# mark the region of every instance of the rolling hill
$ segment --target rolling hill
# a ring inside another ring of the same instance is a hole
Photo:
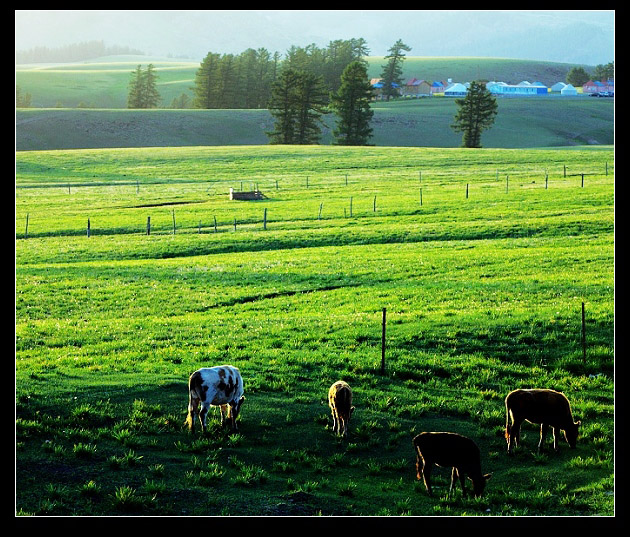
[[[165,107],[176,97],[190,91],[198,65],[196,61],[138,56],[114,56],[81,63],[57,65],[20,65],[16,71],[16,82],[24,92],[32,94],[33,108],[16,110],[16,149],[20,150],[122,147],[267,144],[266,131],[271,129],[273,122],[268,110],[129,110],[125,108],[127,86],[132,70],[140,63],[153,63],[158,74],[158,87]],[[614,101],[606,99],[570,98],[549,96],[530,98],[499,98],[499,114],[493,128],[484,134],[483,143],[486,147],[508,148],[614,144]],[[450,128],[455,111],[454,99],[436,98],[374,104],[372,144],[380,146],[458,147],[462,138]],[[463,81],[480,78],[518,82],[522,80],[538,80],[548,84],[564,79],[571,65],[547,62],[490,58],[434,58],[408,57],[404,64],[404,77]],[[321,143],[330,145],[335,118],[331,115],[326,118]],[[384,59],[380,57],[369,57],[369,77],[377,77]]]

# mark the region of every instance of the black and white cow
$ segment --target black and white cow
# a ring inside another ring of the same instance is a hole
[[[242,404],[244,400],[243,391],[243,382],[240,372],[236,367],[229,365],[223,365],[207,368],[202,368],[192,373],[189,379],[189,394],[188,415],[186,421],[190,431],[194,431],[195,413],[199,416],[203,432],[206,433],[206,418],[210,406],[220,406],[221,422],[223,424],[224,417],[229,417],[233,431],[238,430],[236,421]]]

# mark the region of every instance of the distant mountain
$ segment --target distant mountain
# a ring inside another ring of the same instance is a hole
[[[385,55],[396,39],[401,39],[412,48],[410,54],[416,56],[464,56],[503,57],[593,65],[608,63],[614,60],[614,11],[517,11],[331,10],[216,10],[203,11],[16,11],[16,50],[25,50],[39,46],[55,47],[77,42],[100,39],[142,50],[149,54],[200,59],[210,52],[237,54],[249,48],[262,48],[284,54],[292,45],[303,46],[313,43],[322,48],[335,39],[365,38],[372,56]]]

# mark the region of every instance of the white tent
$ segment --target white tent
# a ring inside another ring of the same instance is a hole
[[[551,91],[554,92],[559,92],[566,87],[566,84],[562,82],[558,82],[552,86],[551,87]]]
[[[467,92],[467,88],[463,84],[459,83],[454,83],[445,90],[444,93],[445,96],[465,96]]]
[[[575,87],[570,84],[567,84],[561,91],[561,95],[577,95],[577,91]]]

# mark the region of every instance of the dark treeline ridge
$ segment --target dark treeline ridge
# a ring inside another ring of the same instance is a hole
[[[327,47],[321,48],[313,44],[304,47],[292,46],[283,57],[277,52],[272,53],[264,48],[254,49],[250,48],[239,54],[221,54],[209,52],[201,63],[195,77],[193,104],[194,108],[212,109],[241,108],[267,108],[273,85],[282,71],[290,69],[309,73],[317,77],[321,77],[327,90],[335,93],[341,85],[341,74],[348,65],[369,55],[365,40],[361,38],[347,40],[335,40],[330,42]]]
[[[95,41],[97,40],[77,43],[55,48],[41,47],[36,47],[28,50],[20,51],[16,51],[16,63],[44,63],[67,62],[81,61],[109,55],[144,55],[145,53],[136,49],[116,45],[110,46],[106,46],[103,41]]]

